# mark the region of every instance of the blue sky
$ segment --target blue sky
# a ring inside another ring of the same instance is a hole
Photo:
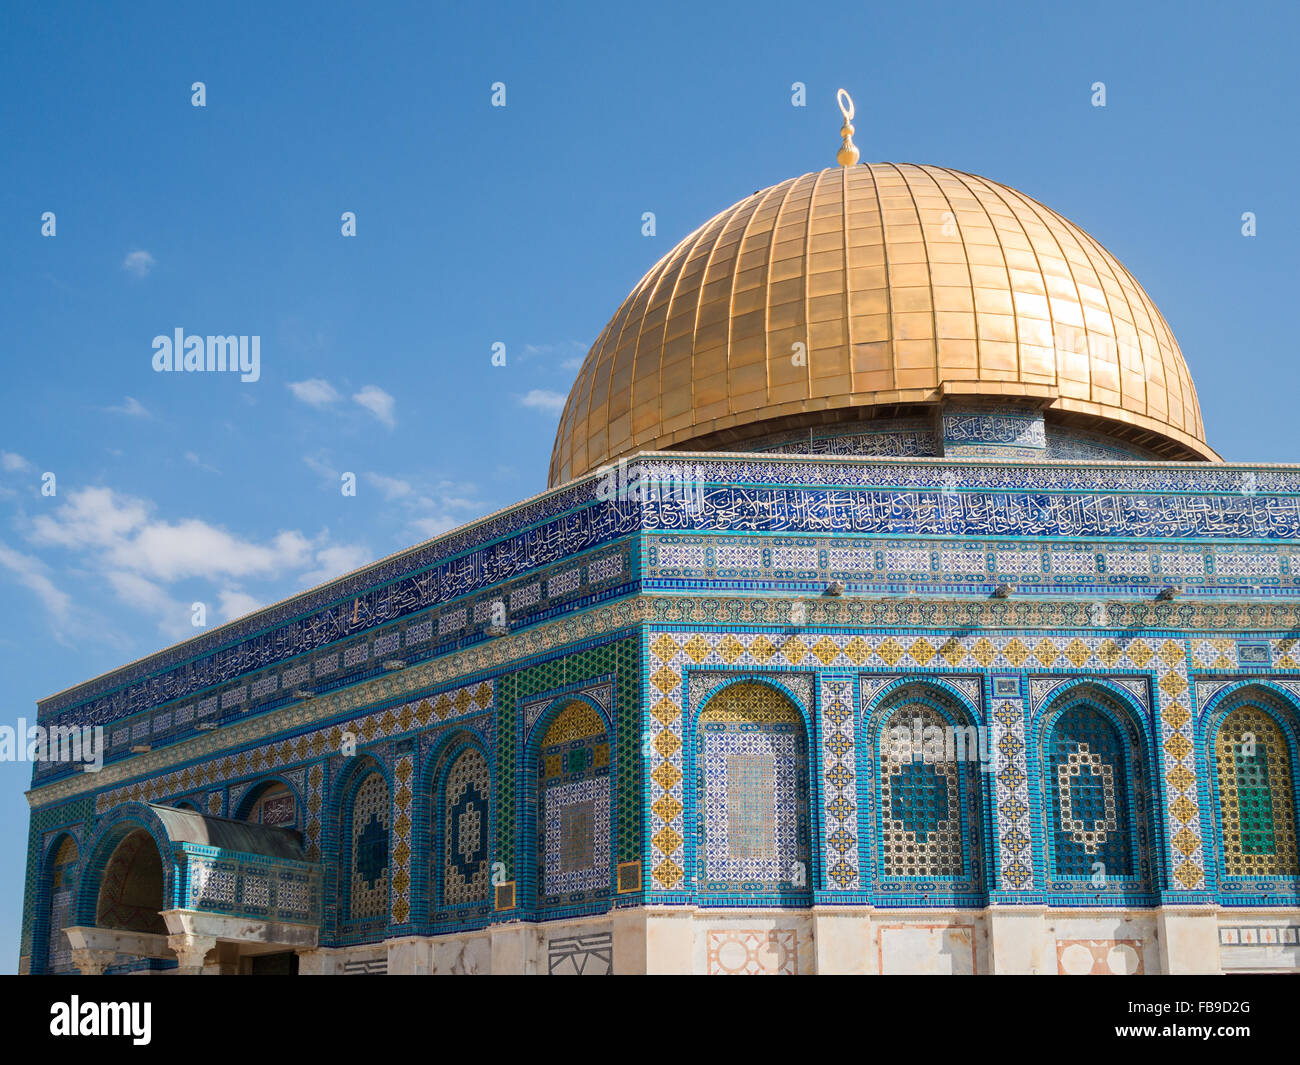
[[[1282,6],[972,4],[800,5],[754,1],[737,4],[659,4],[630,13],[609,5],[179,5],[5,4],[0,10],[0,343],[5,382],[0,430],[0,724],[35,715],[35,700],[191,635],[190,603],[202,600],[214,625],[544,489],[557,413],[583,354],[638,277],[693,227],[755,190],[832,163],[839,140],[835,88],[846,85],[857,99],[856,139],[865,159],[934,163],[983,174],[1026,191],[1090,231],[1138,276],[1173,327],[1197,383],[1209,441],[1229,460],[1300,462],[1296,437],[1297,103],[1293,58],[1300,17]],[[0,763],[0,968],[17,964],[29,765]],[[261,336],[261,378],[152,372],[152,338],[175,331]],[[357,237],[340,236],[342,212],[356,212]],[[342,471],[359,478],[354,499],[338,490]],[[1106,83],[1107,107],[1090,106],[1093,82]],[[206,108],[191,106],[192,82],[206,83]],[[807,107],[791,106],[793,82],[807,84]],[[656,213],[657,236],[641,236],[642,212]],[[506,83],[506,107],[491,107],[492,83]],[[1244,211],[1256,213],[1258,235],[1241,236]],[[57,496],[41,496],[44,472],[56,474]],[[495,342],[506,344],[506,367],[489,364]],[[56,214],[56,236],[40,235],[45,211]]]

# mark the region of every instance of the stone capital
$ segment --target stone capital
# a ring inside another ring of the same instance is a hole
[[[201,973],[206,955],[216,947],[217,941],[215,937],[194,935],[186,933],[172,934],[167,937],[168,946],[176,954],[180,973],[196,974]]]
[[[71,952],[73,964],[82,975],[102,975],[107,968],[113,963],[116,957],[116,952],[109,950],[80,947],[74,947]]]

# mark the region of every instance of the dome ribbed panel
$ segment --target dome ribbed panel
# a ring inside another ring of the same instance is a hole
[[[1169,326],[1133,276],[1086,232],[1026,195],[984,178],[938,167],[883,163],[809,173],[756,193],[706,223],[665,255],[632,291],[605,328],[582,365],[559,423],[549,480],[556,485],[635,452],[687,446],[696,439],[794,415],[898,404],[933,403],[948,395],[1028,400],[1116,431],[1172,458],[1217,458],[1206,444],[1193,382]]]

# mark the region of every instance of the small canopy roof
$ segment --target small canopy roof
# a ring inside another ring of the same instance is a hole
[[[297,831],[207,815],[191,810],[150,803],[145,804],[160,821],[169,839],[174,842],[186,842],[220,848],[226,850],[305,862],[301,834]]]

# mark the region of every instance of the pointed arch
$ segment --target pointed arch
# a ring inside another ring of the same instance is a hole
[[[1152,751],[1148,735],[1129,695],[1098,681],[1082,680],[1058,691],[1036,716],[1034,758],[1041,819],[1040,863],[1051,890],[1086,894],[1092,901],[1139,903],[1148,901],[1155,888],[1160,863],[1152,778]]]
[[[350,933],[388,925],[391,904],[390,877],[391,864],[392,786],[385,768],[373,757],[361,755],[338,785],[338,898],[339,920]]]
[[[603,710],[590,699],[574,695],[560,698],[540,718],[529,739],[529,765],[535,785],[533,808],[534,895],[538,909],[553,910],[562,906],[587,905],[607,900],[611,894],[612,812],[612,728]]]
[[[890,899],[931,905],[946,902],[964,905],[981,904],[987,899],[990,838],[986,766],[991,755],[977,709],[949,685],[909,680],[893,684],[880,693],[865,718],[860,795],[870,829],[870,852],[863,866],[871,871],[872,891]]]
[[[1297,844],[1297,810],[1300,806],[1298,791],[1297,717],[1295,705],[1266,686],[1249,682],[1221,694],[1207,720],[1207,756],[1217,839],[1217,857],[1221,877],[1300,879],[1300,848]]]
[[[302,823],[302,798],[295,786],[278,774],[262,778],[245,792],[234,813],[234,819],[253,822],[270,826],[298,830]]]
[[[810,899],[813,867],[808,737],[803,709],[784,686],[769,682],[766,678],[742,676],[713,689],[701,703],[691,734],[687,772],[693,784],[688,822],[695,828],[687,859],[694,865],[696,891],[701,902],[760,898],[799,904]]]
[[[33,971],[49,973],[68,972],[73,970],[70,945],[62,930],[75,923],[75,892],[78,876],[78,866],[81,854],[77,839],[69,832],[61,832],[52,839],[42,855],[39,874],[39,908],[33,931]]]
[[[166,830],[152,806],[141,802],[128,802],[116,807],[97,823],[94,836],[83,849],[83,860],[75,891],[75,924],[165,934],[167,930],[159,911],[178,905],[175,865],[171,858],[171,844]]]
[[[428,820],[427,834],[429,855],[426,867],[432,911],[442,917],[462,909],[489,911],[490,892],[490,858],[493,840],[491,764],[482,737],[467,729],[456,729],[443,739],[431,755],[427,770]]]

